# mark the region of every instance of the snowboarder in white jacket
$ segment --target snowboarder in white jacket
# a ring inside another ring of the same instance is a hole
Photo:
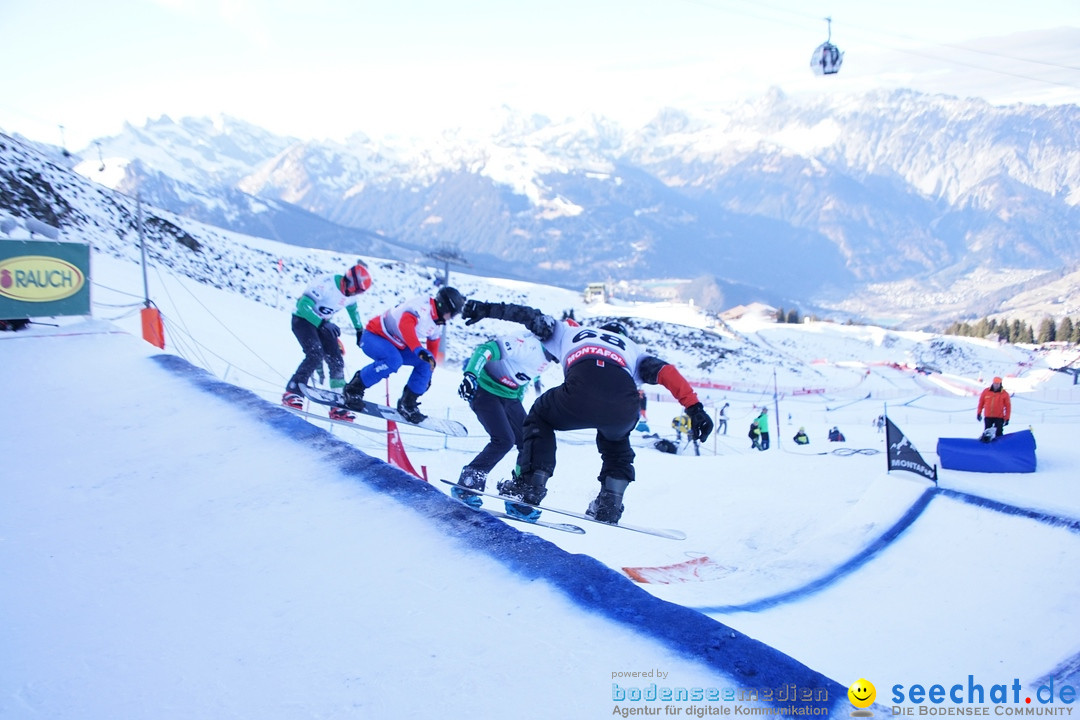
[[[643,352],[620,322],[608,322],[597,327],[583,326],[570,319],[561,322],[529,306],[470,300],[461,314],[469,325],[487,317],[521,323],[542,341],[545,348],[563,364],[564,383],[543,393],[534,403],[524,421],[522,446],[511,478],[498,484],[498,492],[532,505],[540,504],[547,492],[546,485],[556,468],[556,431],[592,428],[596,430],[596,442],[602,461],[598,479],[602,488],[585,513],[601,522],[617,524],[624,510],[623,494],[635,477],[630,436],[640,417],[639,383],[664,385],[681,404],[691,419],[693,439],[704,441],[712,430],[712,422],[688,382],[673,365]],[[506,512],[526,520],[538,519],[540,512],[532,507],[507,501]]]
[[[283,404],[296,409],[303,409],[303,398],[299,385],[308,383],[313,373],[326,361],[330,377],[330,388],[341,388],[345,385],[342,349],[339,343],[340,328],[330,320],[341,308],[346,310],[355,329],[358,346],[361,342],[362,324],[356,305],[358,297],[372,285],[372,279],[366,265],[360,260],[341,275],[326,274],[316,277],[305,289],[298,299],[291,321],[292,331],[304,352],[305,356],[288,382],[282,398]],[[337,408],[330,408],[330,418],[351,421],[356,417],[350,412]]]

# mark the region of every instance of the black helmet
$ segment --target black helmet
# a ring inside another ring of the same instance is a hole
[[[440,289],[437,293],[435,297],[436,312],[438,316],[437,322],[441,323],[445,321],[446,314],[449,313],[451,318],[460,314],[465,304],[466,299],[461,293],[454,288],[448,286]]]
[[[629,334],[626,328],[622,323],[615,321],[611,321],[600,326],[600,329],[627,337],[629,337]]]

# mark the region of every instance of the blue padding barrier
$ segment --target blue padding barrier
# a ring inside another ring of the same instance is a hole
[[[247,411],[249,415],[291,438],[323,452],[327,461],[338,465],[340,471],[377,490],[391,496],[426,517],[443,532],[467,544],[475,552],[489,556],[526,579],[544,579],[584,609],[625,626],[750,688],[800,687],[826,689],[829,701],[811,704],[831,716],[833,707],[845,707],[847,688],[779,651],[691,609],[657,598],[590,556],[570,553],[537,536],[520,531],[491,516],[471,510],[423,481],[363,452],[306,421],[244,389],[222,382],[177,356],[157,355],[152,358],[166,369],[191,381],[194,385]]]
[[[1035,439],[1030,429],[1014,433],[1008,433],[990,442],[983,442],[977,439],[957,438],[938,438],[937,451],[942,468],[955,470],[990,473],[1030,473],[1036,471]]]

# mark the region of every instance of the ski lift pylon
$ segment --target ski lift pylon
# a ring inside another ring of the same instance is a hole
[[[838,47],[831,43],[831,17],[825,17],[828,24],[828,34],[826,42],[818,46],[814,51],[809,65],[816,75],[831,75],[839,72],[843,59],[844,54]]]

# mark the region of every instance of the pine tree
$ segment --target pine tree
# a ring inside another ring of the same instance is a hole
[[[1072,343],[1076,342],[1073,338],[1075,329],[1072,320],[1067,315],[1061,319],[1056,332],[1057,337],[1060,341]]]
[[[1039,344],[1054,342],[1056,337],[1054,320],[1050,317],[1046,317],[1041,321],[1036,339]]]
[[[797,309],[793,309],[788,312],[786,318],[786,322],[790,324],[796,324],[800,323],[800,319],[799,314]]]
[[[1011,344],[1015,344],[1021,342],[1022,332],[1023,328],[1020,319],[1015,319],[1010,323],[1009,328],[1008,339]]]
[[[1031,326],[1023,322],[1020,335],[1019,344],[1035,344],[1035,337]]]
[[[782,307],[777,310],[776,315],[776,322],[780,323],[784,323],[786,315],[784,310]]]

